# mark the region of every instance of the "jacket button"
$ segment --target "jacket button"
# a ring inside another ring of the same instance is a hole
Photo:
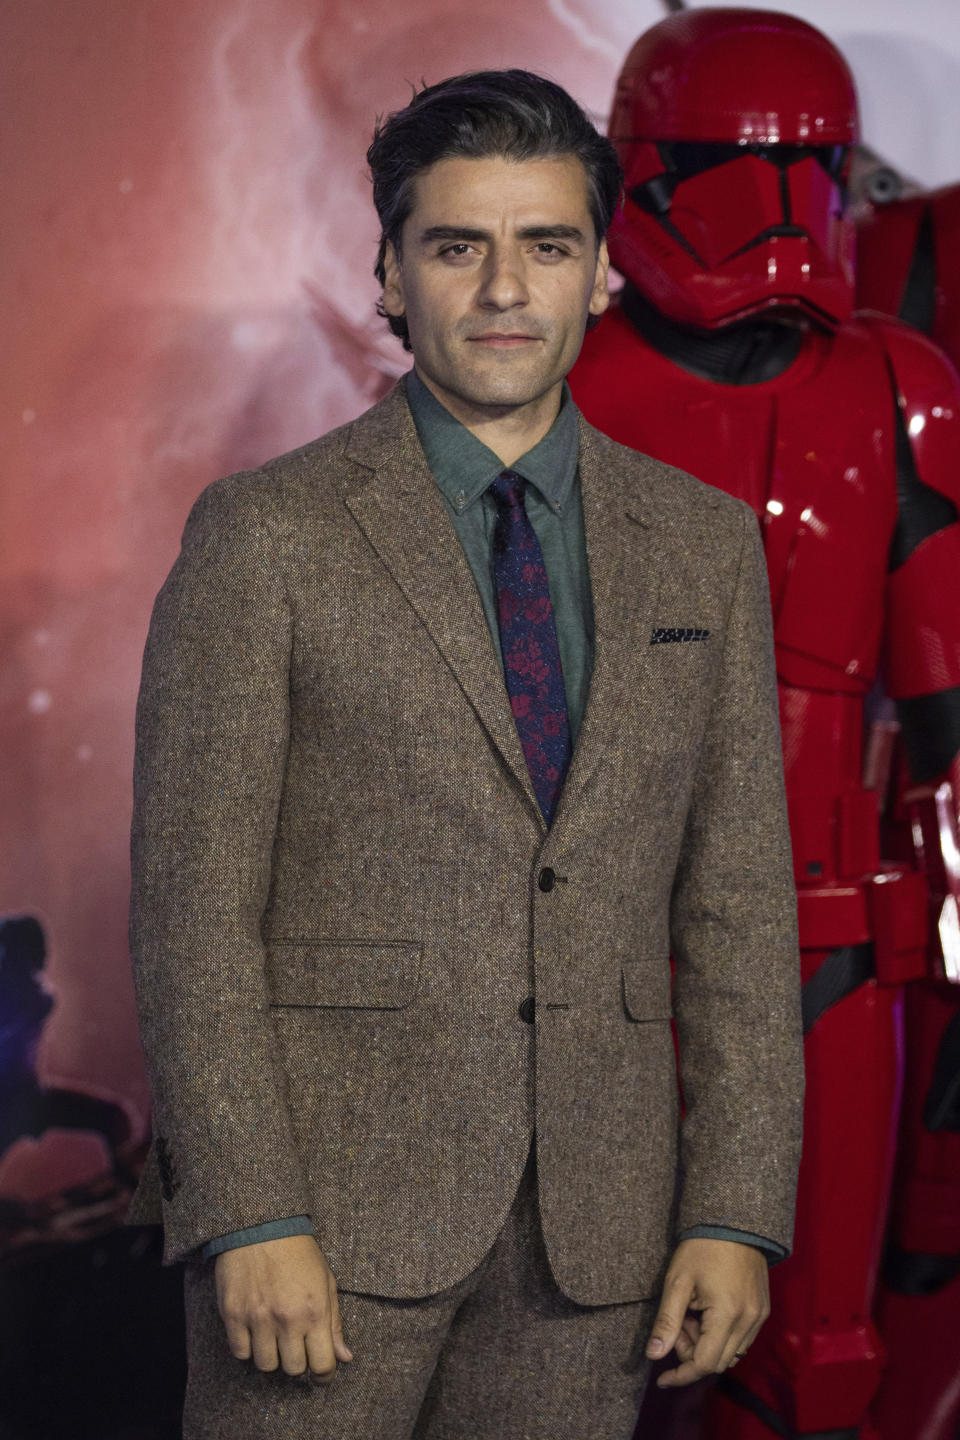
[[[529,1024],[534,1023],[535,1015],[535,997],[529,996],[523,1001],[519,1007],[518,1013],[521,1020]]]
[[[547,892],[551,891],[554,885],[556,877],[555,872],[551,867],[544,867],[540,872],[538,878],[538,886],[542,892]]]

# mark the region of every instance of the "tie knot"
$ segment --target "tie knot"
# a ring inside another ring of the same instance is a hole
[[[521,509],[523,505],[523,494],[526,483],[523,477],[510,470],[505,470],[492,482],[489,488],[495,499],[500,506],[507,506],[512,509]]]

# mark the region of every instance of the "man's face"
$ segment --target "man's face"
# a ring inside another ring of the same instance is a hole
[[[538,401],[558,389],[579,353],[588,315],[600,315],[608,304],[606,246],[598,247],[589,208],[586,171],[575,156],[516,161],[497,156],[482,159],[447,158],[416,176],[413,208],[403,228],[400,257],[388,245],[383,303],[389,315],[406,316],[417,371],[452,411],[511,411]]]

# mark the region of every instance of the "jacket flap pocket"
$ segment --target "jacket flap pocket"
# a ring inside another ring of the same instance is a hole
[[[416,991],[420,968],[421,944],[413,941],[297,940],[267,941],[267,983],[273,1005],[385,1009],[401,1009],[410,1003]]]
[[[628,1015],[633,1021],[669,1020],[672,1016],[670,965],[666,961],[653,963],[643,960],[624,962],[621,967],[623,1002]]]

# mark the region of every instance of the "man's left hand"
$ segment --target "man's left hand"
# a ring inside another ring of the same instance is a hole
[[[710,1374],[723,1372],[747,1351],[770,1312],[767,1259],[761,1251],[749,1244],[699,1237],[682,1241],[674,1253],[666,1277],[660,1304],[646,1352],[649,1359],[660,1359],[674,1348],[682,1364],[660,1375],[656,1384],[662,1388],[686,1386]]]

